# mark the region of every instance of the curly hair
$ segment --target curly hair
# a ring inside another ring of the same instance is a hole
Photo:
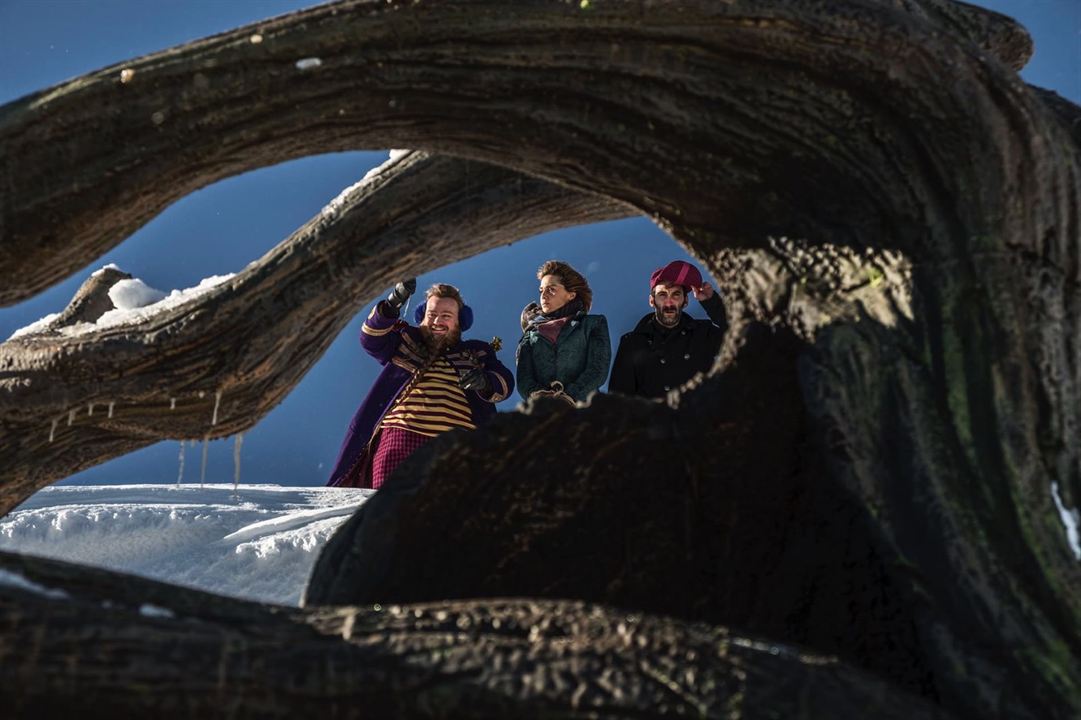
[[[425,292],[425,303],[432,297],[453,299],[457,302],[459,311],[465,304],[460,291],[454,286],[442,283],[435,283]]]
[[[567,291],[576,293],[576,297],[581,300],[585,311],[589,312],[592,302],[592,292],[585,277],[568,264],[557,260],[549,260],[540,267],[537,272],[538,281],[548,274],[556,276]]]

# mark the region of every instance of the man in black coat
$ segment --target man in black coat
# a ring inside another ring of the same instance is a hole
[[[621,337],[608,385],[608,392],[657,398],[678,387],[700,372],[707,372],[711,369],[727,329],[727,320],[722,300],[709,283],[703,282],[701,275],[693,265],[682,261],[674,261],[651,274],[649,302],[654,311],[642,318],[634,329]],[[692,293],[711,319],[705,320],[692,318],[684,311]]]

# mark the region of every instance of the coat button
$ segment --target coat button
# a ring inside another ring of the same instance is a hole
[[[671,387],[665,384],[664,389],[666,392],[671,390]]]
[[[691,356],[690,355],[689,353],[685,354],[684,354],[683,358],[686,360],[689,360]]]
[[[661,358],[660,360],[660,364],[664,364],[666,363],[666,359],[665,358]]]

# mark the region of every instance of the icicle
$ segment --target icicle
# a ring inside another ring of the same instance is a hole
[[[170,410],[175,410],[176,404],[176,399],[177,398],[174,397],[170,398]]]
[[[73,409],[69,411],[67,425],[70,426],[73,424],[76,414],[76,410]]]
[[[179,444],[179,467],[177,481],[177,486],[179,487],[182,481],[184,471],[185,457],[185,441],[181,440]]]
[[[200,488],[202,489],[205,482],[205,478],[207,462],[208,444],[209,436],[205,436],[203,441],[200,483]]]
[[[93,415],[94,407],[95,403],[91,402],[88,405],[88,417],[92,417]]]
[[[108,418],[112,419],[113,415],[113,412],[115,403],[111,401],[108,405]]]
[[[213,411],[212,422],[212,426],[217,424],[219,407],[222,394],[220,390],[215,393],[215,402]]]
[[[241,448],[244,438],[243,433],[235,435],[234,442],[234,496],[236,496],[238,492],[238,488],[241,464]]]
[[[59,420],[57,419],[53,419],[49,437],[49,441],[50,443],[54,442],[56,428],[57,428]]]

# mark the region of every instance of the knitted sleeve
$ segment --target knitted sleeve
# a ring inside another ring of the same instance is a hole
[[[523,334],[516,351],[516,382],[518,391],[523,399],[528,399],[533,392],[542,388],[536,379],[532,355],[532,349],[526,340],[527,336]]]
[[[587,354],[584,369],[579,375],[569,386],[565,387],[565,392],[577,401],[582,401],[592,392],[598,389],[607,379],[611,357],[611,348],[606,317],[602,315],[589,316],[594,319],[590,329],[587,345]]]
[[[712,323],[720,329],[722,337],[727,330],[728,324],[725,307],[718,290],[708,299],[700,303]]]

